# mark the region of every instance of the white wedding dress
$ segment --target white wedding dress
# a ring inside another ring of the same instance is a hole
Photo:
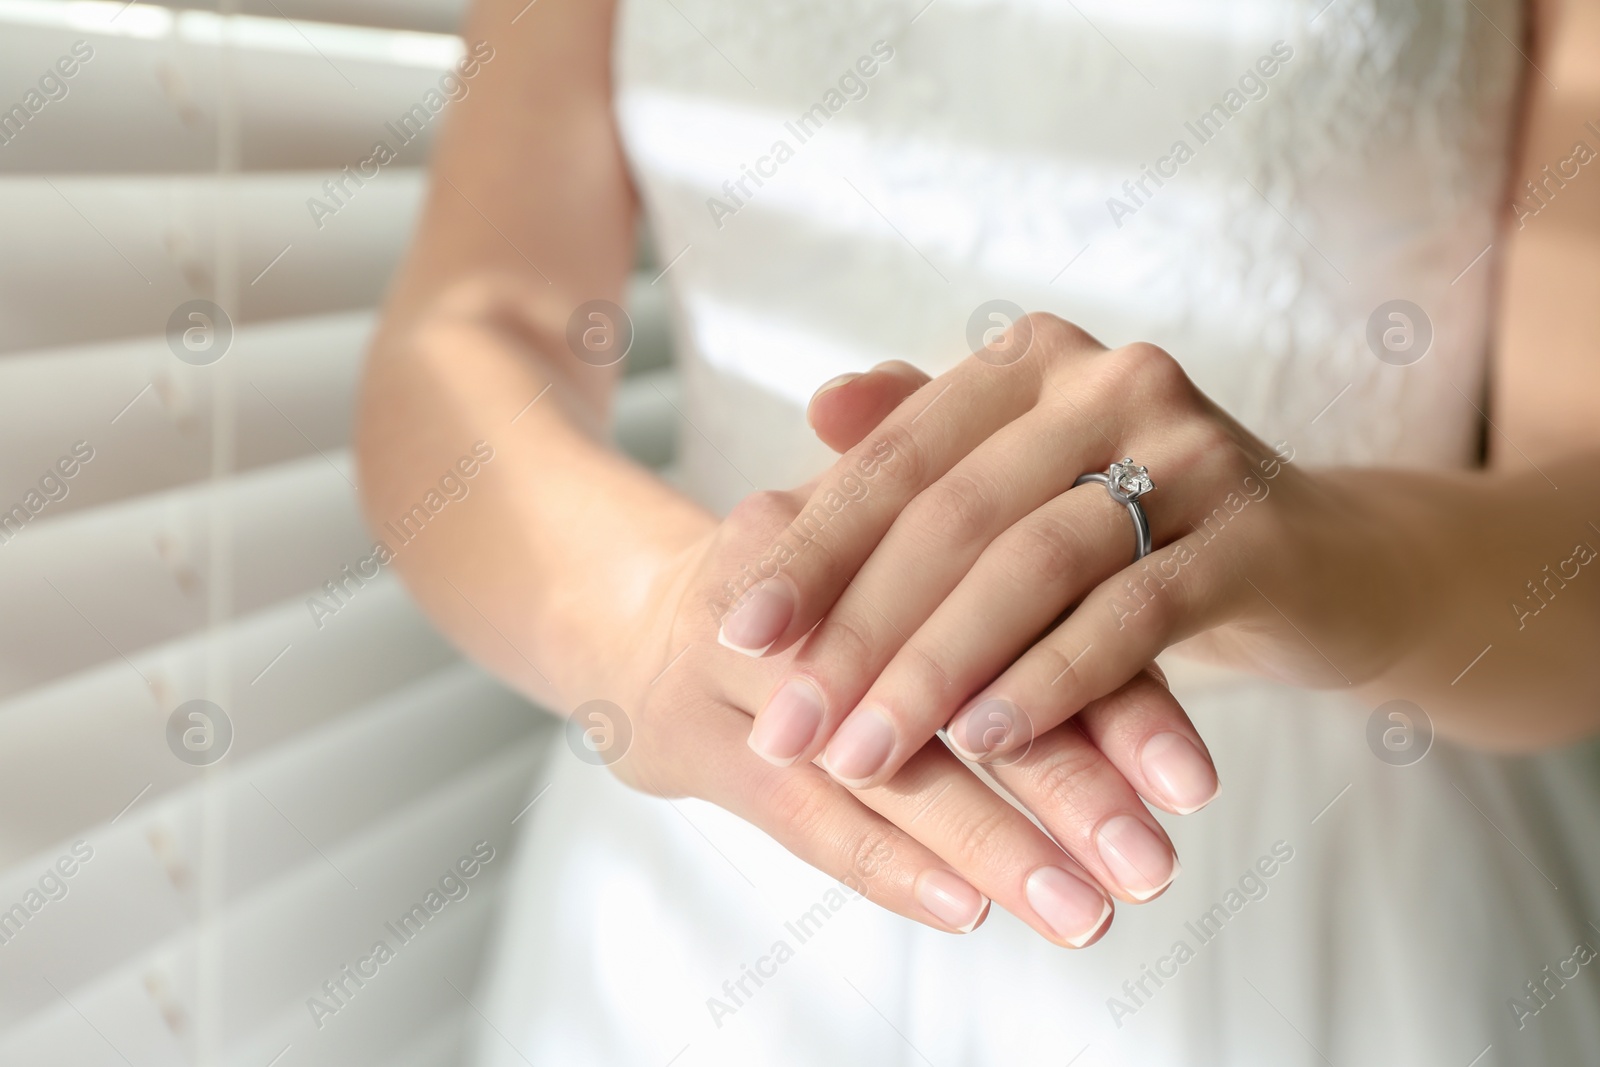
[[[796,485],[830,459],[802,418],[809,393],[826,378],[898,356],[937,374],[968,353],[967,318],[993,297],[1068,317],[1111,345],[1147,338],[1174,353],[1202,388],[1269,442],[1289,442],[1297,463],[1467,467],[1479,451],[1499,199],[1514,134],[1522,13],[1514,0],[1316,0],[810,0],[622,0],[617,32],[617,114],[674,300],[685,386],[682,471],[689,488],[720,509],[757,487]],[[971,936],[943,935],[849,898],[755,830],[709,804],[638,796],[558,746],[528,817],[509,911],[487,980],[481,1064],[1023,1067],[1137,1065],[1493,1067],[1600,1063],[1600,818],[1600,749],[1586,745],[1527,759],[1491,758],[1441,742],[1408,767],[1381,761],[1366,739],[1371,705],[1172,662],[1173,685],[1215,754],[1224,791],[1202,814],[1168,819],[1184,870],[1165,897],[1120,911],[1108,937],[1086,952],[1057,949],[999,909]],[[1368,316],[1392,299],[1412,300],[1432,319],[1432,348],[1408,367],[1380,361],[1367,344]]]

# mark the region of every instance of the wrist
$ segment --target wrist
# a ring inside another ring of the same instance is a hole
[[[1309,473],[1317,505],[1298,528],[1303,551],[1294,580],[1315,588],[1312,617],[1322,615],[1327,621],[1321,625],[1336,647],[1329,649],[1346,681],[1357,686],[1380,685],[1425,642],[1436,628],[1451,590],[1449,570],[1437,552],[1438,505],[1415,473],[1367,468],[1326,468]]]
[[[1469,608],[1464,596],[1473,583],[1462,581],[1459,530],[1481,526],[1483,517],[1471,491],[1480,474],[1368,469],[1336,469],[1325,473],[1347,519],[1347,539],[1361,576],[1351,624],[1360,633],[1377,636],[1381,653],[1362,687],[1377,696],[1395,696],[1396,687],[1408,691],[1418,663],[1429,662],[1442,634],[1454,632]]]
[[[680,623],[695,606],[688,603],[695,577],[700,573],[703,560],[713,544],[718,523],[707,513],[701,513],[702,522],[680,526],[654,546],[649,558],[638,562],[638,599],[622,607],[617,616],[616,639],[604,653],[602,668],[609,678],[606,688],[615,690],[620,698],[636,701],[682,649],[688,639]]]

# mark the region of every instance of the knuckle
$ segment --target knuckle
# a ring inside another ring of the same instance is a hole
[[[1179,612],[1183,587],[1180,581],[1168,582],[1161,595],[1155,598],[1141,625],[1133,627],[1134,637],[1154,641],[1170,631]]]
[[[1147,342],[1136,342],[1114,350],[1110,355],[1109,365],[1110,385],[1122,392],[1132,391],[1137,395],[1151,395],[1166,398],[1185,396],[1193,391],[1193,386],[1179,362],[1162,348]]]
[[[1064,522],[1045,516],[1035,515],[1022,520],[1008,531],[997,557],[1012,583],[1027,588],[1035,586],[1042,580],[1052,582],[1069,574],[1082,557],[1082,547],[1078,538]]]
[[[799,506],[791,493],[778,490],[758,490],[741,499],[728,514],[728,522],[736,528],[748,531],[754,534],[774,533],[793,518]]]
[[[908,505],[904,513],[906,522],[914,529],[924,532],[941,546],[966,546],[982,539],[988,531],[994,507],[990,494],[978,481],[966,475],[953,472],[924,490]]]
[[[1029,353],[1038,352],[1042,358],[1038,361],[1025,360],[1018,366],[1027,365],[1036,368],[1036,373],[1048,376],[1056,369],[1089,353],[1103,351],[1105,347],[1096,338],[1074,323],[1047,312],[1031,312],[1019,321],[1018,329],[1028,331]]]
[[[1138,573],[1131,577],[1138,610],[1122,615],[1120,632],[1136,645],[1164,644],[1165,636],[1171,632],[1179,613],[1183,594],[1185,576],[1182,569],[1166,566],[1167,554],[1157,554],[1140,561]]]
[[[1035,341],[1042,342],[1052,351],[1089,345],[1098,345],[1094,338],[1077,325],[1054,314],[1047,312],[1034,311],[1027,314],[1020,321],[1031,331]]]
[[[941,665],[954,660],[954,653],[942,643],[919,631],[912,634],[903,647],[905,653],[903,673],[898,672],[898,678],[912,691],[925,694],[932,693],[950,694],[956,689],[955,682]],[[905,721],[903,717],[899,717],[901,729],[911,730],[918,729],[917,720]]]
[[[1041,311],[1031,311],[1024,314],[1020,321],[1036,332],[1054,331],[1072,325],[1053,313]]]
[[[1101,767],[1098,751],[1085,744],[1072,744],[1058,747],[1046,754],[1038,756],[1031,770],[1032,785],[1039,795],[1056,809],[1076,818],[1088,814],[1092,806],[1089,802],[1097,784]]]
[[[911,497],[921,486],[932,461],[927,448],[919,443],[915,435],[906,427],[895,425],[875,434],[861,446],[861,460],[873,462],[875,492],[884,492],[892,499],[905,499]]]
[[[881,644],[866,619],[851,611],[830,612],[813,641],[808,642],[804,657],[808,661],[814,660],[828,664],[829,670],[839,676],[858,670],[874,661],[875,651]]]
[[[874,826],[858,836],[847,847],[850,869],[839,879],[865,895],[871,897],[870,887],[882,883],[887,876],[887,869],[909,839],[903,832],[886,826]]]
[[[1069,656],[1053,641],[1047,640],[1036,646],[1028,655],[1038,657],[1036,669],[1032,672],[1042,681],[1047,679],[1046,692],[1059,683],[1066,682],[1077,684],[1087,681],[1080,667],[1084,655],[1083,651],[1075,656]]]
[[[781,775],[772,789],[768,804],[773,816],[800,837],[814,839],[827,833],[834,798],[825,784],[807,774]]]
[[[1052,313],[1034,311],[1026,314],[1017,322],[1014,328],[1018,335],[1026,338],[1030,351],[1036,350],[1053,354],[1059,352],[1065,344],[1070,343],[1071,331],[1076,328]]]
[[[946,824],[946,832],[954,848],[954,855],[962,857],[970,863],[982,863],[989,857],[1006,850],[1008,843],[1008,831],[1014,827],[1010,806],[1003,804],[987,805],[982,812],[962,812],[960,817]]]

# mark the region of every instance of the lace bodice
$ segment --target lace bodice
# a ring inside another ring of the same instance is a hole
[[[794,484],[827,459],[802,419],[806,398],[827,377],[897,356],[937,373],[968,353],[968,316],[996,297],[1072,319],[1110,345],[1150,339],[1174,353],[1201,387],[1262,436],[1313,462],[1464,465],[1478,447],[1497,215],[1520,76],[1516,0],[1333,0],[1234,0],[1218,3],[1008,0],[623,1],[617,33],[617,113],[673,296],[686,381],[684,456],[689,478],[724,506],[754,486]],[[1379,360],[1368,343],[1368,320],[1381,305],[1403,298],[1424,310],[1434,334],[1427,356],[1407,366]]]

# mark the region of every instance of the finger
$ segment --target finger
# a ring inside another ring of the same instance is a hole
[[[1074,719],[1083,732],[1145,800],[1175,814],[1189,814],[1207,805],[1221,791],[1218,776],[1207,747],[1165,683],[1165,675],[1153,663],[1131,681],[1112,694],[1089,703]]]
[[[836,452],[844,452],[858,444],[908,397],[930,380],[930,376],[904,361],[890,361],[876,366],[864,374],[842,375],[819,388],[808,406],[807,419],[821,440]]]
[[[1230,563],[1219,567],[1215,558],[1223,549],[1208,545],[1205,531],[1197,531],[1150,555],[1097,587],[1058,625],[970,701],[950,724],[951,733],[975,744],[972,754],[987,761],[1027,743],[1022,731],[1010,736],[974,729],[967,720],[1008,704],[1017,706],[1035,733],[1043,733],[1129,681],[1166,647],[1212,626],[1231,609],[1238,592],[1221,579]]]
[[[810,630],[834,602],[908,502],[998,429],[1034,406],[1044,379],[1045,348],[1087,351],[1095,342],[1074,328],[1044,316],[1035,327],[1032,318],[1021,320],[1015,330],[1026,325],[1033,340],[1028,354],[1003,368],[974,357],[915,392],[866,438],[841,457],[803,507],[793,527],[799,539],[783,556],[781,577],[767,589],[769,603],[753,610],[763,625],[749,626],[731,616],[721,638],[730,643],[728,629],[738,629],[742,649],[754,654],[782,651]]]
[[[1086,487],[1057,495],[1016,518],[998,502],[973,513],[994,516],[1006,525],[992,531],[991,543],[913,547],[911,539],[924,535],[895,527],[799,652],[797,663],[807,668],[831,710],[817,744],[826,743],[825,766],[846,784],[857,787],[882,781],[952,718],[964,701],[1026,649],[1090,583],[1114,571],[1127,554],[1128,521],[1085,495]],[[1036,495],[1066,488],[1079,469],[1069,446],[1043,450],[1069,453],[1058,471],[1034,473],[1038,484],[1022,491],[1030,476],[1019,472],[1008,497],[1013,504],[1030,507]],[[1036,439],[1052,421],[1028,418],[1008,426]],[[837,716],[846,716],[830,740],[827,735]]]
[[[924,910],[944,907],[945,929],[962,929],[955,921],[964,914],[953,903],[964,899],[945,877],[957,878],[981,898],[995,900],[1056,943],[1079,948],[1099,938],[1108,924],[1111,903],[1095,879],[1026,817],[979,778],[942,745],[931,745],[888,785],[854,794],[861,803],[889,820],[887,833],[902,833],[946,862],[943,873],[924,875]],[[812,764],[800,764],[786,769],[803,775],[798,784],[754,772],[740,762],[740,773],[752,775],[753,787],[732,781],[727,773],[716,768],[717,757],[698,743],[692,758],[695,775],[712,774],[719,779],[703,789],[692,786],[687,789],[728,808],[766,830],[797,855],[825,870],[835,870],[810,850],[810,834],[793,832],[796,798],[801,791],[818,796],[853,795]],[[772,787],[763,783],[781,780],[790,796],[759,799],[753,808],[746,796]],[[740,672],[760,671],[772,661],[745,661]],[[755,760],[775,775],[786,771]],[[905,909],[889,902],[890,909],[906,915]],[[859,851],[883,851],[877,843]],[[1133,794],[1124,786],[1124,803]],[[900,857],[907,852],[890,843]],[[905,894],[890,893],[891,901]]]
[[[828,768],[852,787],[882,781],[941,727],[976,688],[991,679],[1074,598],[1043,599],[1035,576],[1022,577],[1023,587],[999,615],[1012,633],[985,627],[970,633],[972,616],[960,617],[961,638],[985,645],[984,662],[950,664],[914,637],[960,584],[994,539],[1031,511],[1067,490],[1082,470],[1105,466],[1114,449],[1112,439],[1080,418],[1068,418],[1049,402],[1002,428],[905,507],[837,601],[798,650],[794,682],[778,690],[757,717],[757,749],[772,760],[813,758],[892,660],[915,662],[919,679],[938,691],[912,694],[906,702],[856,710],[849,729],[829,749]],[[902,731],[896,718],[903,711],[919,720]],[[1044,610],[1043,618],[1023,620],[1018,608]],[[1124,528],[1119,535],[1125,560],[1132,534]],[[1056,581],[1072,578],[1085,587],[1089,576],[1058,574]],[[1109,573],[1117,564],[1107,562],[1093,577]]]
[[[1055,496],[1002,531],[919,626],[916,620],[897,620],[897,630],[917,629],[882,669],[868,675],[869,687],[826,748],[826,766],[847,785],[875,784],[952,719],[970,695],[997,676],[1070,605],[1126,565],[1135,547],[1134,527],[1125,508],[1094,482]],[[913,582],[906,568],[917,561],[888,553],[894,530],[801,651],[801,659],[810,658],[812,645],[826,645],[832,632],[854,623],[855,600],[870,588],[886,590]],[[1182,480],[1147,512],[1158,544],[1178,535],[1182,518],[1200,506],[1200,498],[1190,499],[1184,488],[1195,483]],[[847,657],[822,658],[817,674],[832,679],[849,667]],[[951,734],[952,743],[970,760],[981,755],[964,747],[960,732]],[[1029,419],[1012,425],[1023,429]]]
[[[909,760],[900,774],[887,785],[856,793],[863,803],[910,832],[957,870],[979,890],[1053,942],[1070,947],[1083,947],[1098,939],[1108,927],[1114,906],[1094,878],[1020,811],[969,770],[942,745],[930,745]]]
[[[1073,722],[1039,735],[1031,744],[990,770],[997,781],[1038,817],[1054,839],[1106,887],[1129,902],[1146,902],[1163,892],[1181,869],[1170,841],[1123,775]]]
[[[863,804],[814,765],[778,768],[753,755],[744,743],[747,717],[735,708],[720,704],[684,714],[682,729],[675,732],[684,751],[675,754],[681,780],[671,792],[687,792],[710,801],[762,829],[798,857],[876,903],[903,916],[947,932],[969,932],[986,917],[989,901],[927,846]],[[638,775],[646,788],[653,788],[646,777]]]

